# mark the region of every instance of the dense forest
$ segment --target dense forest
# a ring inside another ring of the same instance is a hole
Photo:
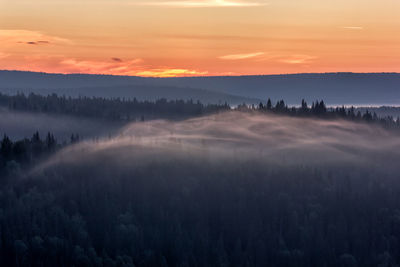
[[[373,123],[378,124],[386,128],[395,129],[400,129],[400,117],[395,118],[392,116],[379,116],[374,112],[370,112],[367,107],[363,113],[358,109],[352,106],[350,107],[343,107],[328,108],[323,100],[313,102],[310,107],[304,99],[299,107],[292,106],[290,108],[283,100],[277,101],[274,106],[269,98],[266,104],[261,103],[257,106],[253,105],[249,106],[245,104],[240,105],[236,108],[241,111],[256,110],[263,112],[272,112],[277,114],[301,117],[316,117],[324,119],[344,119],[353,121]]]
[[[2,266],[349,266],[397,266],[400,260],[400,215],[399,182],[389,174],[368,167],[354,170],[351,166],[320,169],[300,167],[287,169],[259,164],[237,164],[233,163],[204,168],[197,163],[182,161],[154,163],[144,168],[126,170],[114,167],[110,169],[96,164],[58,167],[28,180],[2,187],[0,196],[1,210],[1,230],[0,259]]]
[[[60,96],[53,94],[46,96],[31,93],[30,95],[19,94],[11,96],[0,93],[0,105],[8,108],[12,110],[34,112],[41,112],[53,114],[60,114],[111,120],[135,121],[154,118],[165,118],[172,119],[203,115],[219,111],[230,110],[229,104],[212,104],[204,105],[198,101],[171,100],[161,99],[154,101],[139,101],[135,99],[123,99],[117,98],[113,99],[98,97],[81,97],[75,98]]]
[[[49,132],[45,138],[41,138],[39,132],[35,132],[31,138],[25,138],[21,140],[12,141],[5,133],[0,142],[0,177],[6,177],[14,175],[16,171],[28,168],[37,163],[51,156],[58,151],[70,144],[78,143],[80,140],[79,134],[71,134],[70,141],[60,143],[55,139],[54,135]]]
[[[135,99],[123,99],[117,98],[113,99],[97,97],[83,97],[75,98],[60,96],[53,94],[46,96],[31,93],[27,95],[21,93],[13,96],[2,94],[0,92],[0,105],[14,111],[40,112],[52,114],[58,114],[109,120],[116,121],[142,121],[149,119],[181,119],[227,111],[234,109],[241,111],[251,111],[272,112],[277,114],[304,117],[317,117],[327,119],[333,119],[337,118],[355,121],[363,121],[376,123],[388,128],[400,128],[400,117],[395,118],[389,115],[385,116],[378,116],[375,112],[371,112],[367,109],[363,108],[345,107],[328,108],[323,100],[313,102],[309,106],[304,99],[298,107],[294,106],[289,107],[282,99],[273,104],[270,98],[265,102],[258,105],[248,105],[244,103],[234,108],[229,106],[227,103],[221,104],[211,104],[205,105],[199,102],[179,100],[171,101],[164,99],[160,99],[156,101],[139,101]]]
[[[125,120],[144,117],[148,108],[138,109],[146,104],[154,116],[197,117],[187,120],[134,122],[118,135],[100,140],[81,141],[78,133],[72,134],[69,142],[59,143],[52,133],[42,136],[35,132],[31,138],[12,140],[5,134],[0,144],[0,266],[328,266],[397,266],[400,262],[400,190],[398,161],[398,132],[385,129],[398,127],[399,119],[381,118],[369,112],[361,114],[350,108],[327,108],[323,101],[317,101],[308,106],[304,100],[300,107],[288,107],[282,100],[274,104],[269,100],[257,106],[241,105],[229,112],[219,112],[232,109],[227,105],[204,106],[199,103],[161,100],[153,103],[130,100],[91,98],[70,99],[56,96],[1,96],[1,105],[17,111],[41,112],[117,120]],[[163,112],[167,105],[178,109]],[[214,115],[196,118],[209,113]]]

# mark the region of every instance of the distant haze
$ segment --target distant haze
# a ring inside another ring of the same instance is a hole
[[[118,128],[122,126],[122,123],[113,122],[98,120],[88,119],[62,115],[51,115],[38,113],[20,112],[10,111],[0,107],[0,135],[6,134],[8,136],[13,140],[19,140],[25,138],[31,138],[35,132],[39,132],[40,136],[43,137],[49,132],[53,134],[57,139],[61,143],[65,141],[69,141],[72,134],[78,134],[82,139],[106,136],[114,133]]]
[[[165,78],[150,78],[123,76],[95,75],[82,75],[78,74],[72,75],[50,74],[26,72],[0,71],[0,91],[13,94],[18,91],[27,93],[32,92],[44,94],[55,93],[73,96],[86,96],[123,97],[153,100],[157,98],[178,99],[188,99],[199,100],[205,103],[216,103],[225,101],[231,104],[246,103],[256,103],[260,101],[266,101],[269,97],[274,101],[282,99],[292,105],[298,105],[303,98],[310,102],[321,98],[329,105],[400,105],[400,74],[394,73],[339,73],[247,76],[205,77]]]

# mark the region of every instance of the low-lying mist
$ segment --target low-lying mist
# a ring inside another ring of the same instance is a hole
[[[64,149],[41,167],[59,163],[84,163],[88,161],[106,160],[109,165],[113,163],[134,167],[140,163],[149,163],[159,161],[181,160],[197,162],[203,164],[215,164],[219,162],[250,162],[270,164],[285,166],[298,165],[316,166],[330,164],[364,164],[368,166],[381,164],[390,165],[395,165],[400,152],[400,138],[395,134],[377,126],[340,120],[328,120],[304,118],[295,118],[255,113],[244,113],[235,111],[177,122],[161,120],[130,124],[118,131],[116,135],[96,141],[88,141]]]
[[[43,137],[49,132],[55,135],[59,142],[69,141],[71,134],[78,134],[84,138],[92,138],[106,136],[114,134],[117,129],[121,127],[122,123],[107,122],[102,120],[89,119],[63,115],[51,115],[40,113],[23,112],[13,111],[4,108],[0,108],[0,134],[7,134],[11,139],[16,140],[24,138],[31,138],[33,133],[37,132]]]

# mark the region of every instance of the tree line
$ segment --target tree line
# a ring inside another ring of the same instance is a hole
[[[54,94],[45,96],[32,93],[28,95],[20,93],[12,96],[0,93],[0,106],[6,107],[11,110],[33,112],[40,112],[52,114],[58,114],[103,119],[115,121],[143,121],[149,119],[157,119],[161,118],[170,119],[181,119],[196,116],[204,115],[231,110],[247,111],[251,111],[255,110],[266,113],[270,112],[283,115],[306,117],[316,117],[328,119],[340,118],[355,121],[361,121],[378,124],[386,128],[393,129],[400,129],[400,118],[391,116],[379,116],[374,112],[367,111],[363,112],[353,107],[340,107],[328,108],[323,100],[317,100],[310,105],[303,99],[299,106],[289,106],[282,100],[277,101],[274,105],[270,98],[265,103],[261,102],[257,105],[248,105],[244,103],[235,107],[229,106],[226,102],[222,104],[203,104],[198,101],[188,100],[189,101],[160,99],[155,101],[140,101],[136,99],[91,97],[80,97],[76,98],[61,96]]]
[[[74,98],[53,94],[45,96],[32,93],[28,95],[21,93],[12,96],[0,93],[0,105],[8,108],[11,110],[69,115],[119,121],[142,121],[147,118],[180,118],[203,115],[211,113],[231,109],[227,103],[221,104],[203,104],[198,101],[188,100],[168,100],[164,98],[153,101],[140,101],[135,98],[131,99],[122,98],[84,97],[80,97]]]
[[[254,111],[254,110],[266,113],[271,112],[271,113],[280,114],[291,116],[304,117],[317,117],[323,119],[344,119],[353,121],[373,123],[378,124],[389,129],[400,129],[400,117],[395,118],[392,116],[386,116],[380,117],[374,112],[370,112],[368,109],[363,113],[355,108],[354,106],[346,107],[345,106],[332,108],[327,107],[323,100],[317,100],[310,105],[303,99],[299,107],[294,106],[290,107],[282,100],[277,101],[274,106],[269,98],[265,104],[260,101],[259,106],[242,104],[237,107],[237,110],[244,111]]]
[[[36,163],[50,156],[65,146],[79,142],[80,138],[79,134],[71,134],[69,143],[65,141],[61,143],[57,141],[53,134],[49,132],[47,134],[43,139],[37,131],[32,136],[32,137],[14,141],[8,136],[4,134],[0,141],[0,177],[5,177],[15,175],[15,173]]]

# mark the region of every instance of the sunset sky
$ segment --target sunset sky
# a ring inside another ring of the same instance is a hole
[[[240,75],[321,72],[400,72],[400,0],[170,0],[0,0],[0,69],[39,71],[55,73],[89,73],[167,77],[178,76],[226,75]]]

